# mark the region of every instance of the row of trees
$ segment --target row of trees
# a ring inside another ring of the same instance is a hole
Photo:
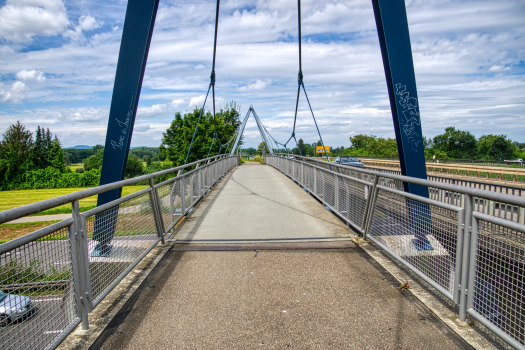
[[[508,160],[519,157],[523,157],[525,152],[523,145],[508,139],[506,135],[483,135],[477,140],[474,135],[467,131],[458,130],[451,126],[445,129],[445,133],[436,136],[432,139],[424,139],[426,158],[431,158],[434,154],[437,158],[444,159],[448,158],[457,159]]]
[[[0,143],[0,190],[31,188],[79,187],[98,186],[105,147],[99,145],[87,150],[63,150],[57,137],[52,135],[51,130],[38,127],[33,141],[33,133],[18,121],[6,130]],[[227,152],[231,147],[233,142],[228,143],[234,136],[241,123],[239,119],[239,107],[235,102],[230,102],[215,115],[215,122],[212,114],[198,109],[183,115],[176,113],[174,120],[164,134],[161,146],[156,149],[145,147],[137,148],[130,151],[125,171],[125,178],[130,178],[184,164],[191,144],[191,151],[187,159],[188,163],[207,157]],[[79,156],[85,156],[82,159],[83,167],[73,172],[66,164],[79,162]],[[195,140],[191,143],[195,131]]]
[[[509,139],[504,135],[483,135],[477,140],[474,135],[467,131],[458,130],[453,127],[448,127],[443,134],[438,135],[433,138],[423,138],[426,159],[431,159],[434,155],[439,159],[469,159],[492,160],[507,160],[517,158],[525,158],[525,144],[520,144]],[[331,148],[330,156],[351,155],[365,157],[384,157],[393,158],[398,157],[398,152],[396,139],[379,137],[372,135],[359,134],[349,138],[350,147],[342,147]],[[296,147],[291,150],[292,154],[307,156],[319,156],[315,151],[316,146],[321,146],[321,141],[309,144],[299,139]],[[263,147],[261,142],[256,154],[262,154]],[[290,150],[280,149],[275,151],[286,153]]]
[[[438,135],[433,138],[423,138],[425,152],[425,156],[428,160],[434,156],[439,159],[469,159],[492,160],[508,160],[525,156],[524,144],[520,144],[509,139],[504,135],[483,135],[477,140],[474,135],[467,131],[458,130],[453,127],[448,127],[443,134]],[[397,144],[395,139],[364,135],[361,134],[350,137],[350,147],[343,152],[346,155],[382,157],[398,157]]]
[[[90,150],[91,154],[83,160],[83,169],[73,173],[65,164],[69,163],[64,155],[70,150],[63,150],[57,137],[52,134],[50,130],[38,127],[33,141],[33,133],[18,121],[7,129],[0,144],[0,190],[24,188],[77,187],[98,186],[104,151],[104,147],[99,144]],[[215,120],[210,112],[203,113],[199,108],[184,114],[176,113],[173,122],[163,135],[162,144],[158,149],[145,147],[131,150],[124,176],[130,178],[184,164],[191,145],[187,163],[230,151],[237,130],[241,123],[237,104],[233,102],[228,104],[216,114]],[[525,145],[513,142],[504,135],[484,135],[477,140],[470,132],[448,127],[444,133],[431,138],[424,138],[425,154],[428,159],[435,155],[439,159],[453,158],[460,159],[502,160],[517,158],[525,158]],[[396,139],[371,136],[361,134],[350,137],[350,147],[331,148],[330,156],[346,155],[384,157],[398,157]],[[316,156],[315,147],[321,145],[321,140],[310,144],[299,139],[297,145],[291,151],[296,155]],[[267,145],[263,142],[256,148],[241,149],[251,156],[256,154],[261,155],[268,152]],[[280,149],[274,151],[287,152],[291,150]]]
[[[81,163],[85,163],[86,159],[96,154],[99,150],[105,147],[101,145],[95,145],[94,147],[77,149],[73,148],[67,149],[63,149],[64,157],[64,161],[66,165],[76,164]],[[134,154],[140,159],[145,162],[152,161],[165,161],[165,155],[161,154],[159,147],[139,147],[130,149],[130,154]]]
[[[48,127],[47,131],[39,126],[37,127],[35,139],[33,141],[33,133],[18,121],[7,128],[0,143],[0,190],[18,188],[23,183],[36,179],[43,178],[42,174],[51,172],[52,168],[54,173],[63,173],[69,170],[64,164],[64,154],[58,138],[52,134]]]

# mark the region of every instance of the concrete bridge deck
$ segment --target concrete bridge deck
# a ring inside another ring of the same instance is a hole
[[[396,280],[362,250],[347,240],[353,233],[319,203],[273,168],[260,165],[243,165],[231,172],[202,202],[174,236],[178,239],[93,345],[91,349],[234,349],[238,348],[349,349],[468,349],[472,348],[447,327],[409,292],[398,290]]]

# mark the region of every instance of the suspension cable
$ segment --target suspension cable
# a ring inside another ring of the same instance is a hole
[[[298,145],[298,144],[297,140],[294,135],[294,139],[296,143],[296,145],[301,156],[302,156],[302,153]]]
[[[200,112],[199,118],[195,128],[188,152],[185,160],[184,165],[187,164],[187,161],[193,144],[195,137],[200,121],[203,114],[204,109],[210,89],[211,85],[209,86],[204,102],[203,107]]]
[[[322,144],[325,155],[329,162],[329,158],[326,151],[326,148],[322,139],[321,134],[316,121],[308,96],[306,92],[303,80],[302,65],[302,48],[301,43],[302,39],[301,32],[301,4],[300,0],[298,0],[298,31],[299,39],[298,37],[299,51],[299,61],[298,84],[298,88],[295,111],[294,122],[292,133],[290,139],[286,142],[285,147],[286,149],[286,144],[293,138],[295,140],[300,153],[301,153],[295,136],[296,122],[298,110],[298,106],[300,94],[301,87],[302,87],[306,98],[317,130]]]
[[[214,141],[217,136],[216,119],[215,115],[216,111],[215,104],[215,92],[214,88],[215,84],[215,70],[216,52],[217,40],[218,26],[219,12],[220,0],[217,0],[215,25],[214,42],[213,54],[212,69],[210,77],[210,83],[198,121],[194,131],[191,143],[185,160],[184,165],[187,164],[188,158],[191,151],[192,147],[196,134],[205,106],[211,87],[212,91],[213,105],[213,115],[214,133],[214,137],[208,153],[208,157],[210,152],[213,145]]]
[[[216,11],[215,29],[214,38],[213,58],[212,65],[212,70],[210,78],[210,85],[212,86],[213,106],[213,112],[214,132],[214,141],[217,136],[216,119],[215,112],[216,114],[215,101],[215,72],[216,52],[217,42],[218,26],[219,14],[220,0],[217,0]],[[213,140],[212,143],[213,145]],[[211,146],[210,149],[211,151]]]
[[[329,158],[326,151],[326,147],[324,145],[321,134],[316,121],[308,96],[305,89],[304,84],[302,84],[303,90],[305,94],[310,110],[314,121],[314,123],[318,132],[318,134],[320,138],[321,143],[323,147],[324,152],[327,159],[329,162]]]

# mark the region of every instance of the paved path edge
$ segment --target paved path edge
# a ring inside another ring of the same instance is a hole
[[[457,315],[447,307],[437,298],[425,290],[418,280],[413,278],[394,263],[392,257],[387,257],[378,250],[371,241],[364,241],[360,238],[354,239],[355,244],[361,248],[400,283],[408,282],[411,288],[409,291],[428,308],[430,312],[434,314],[454,332],[470,345],[476,349],[501,349],[493,344],[467,322],[460,322]]]

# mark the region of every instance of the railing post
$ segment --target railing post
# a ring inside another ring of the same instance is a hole
[[[172,227],[173,223],[174,212],[173,208],[174,200],[175,199],[173,195],[174,192],[178,181],[174,180],[172,188],[171,187],[169,202],[170,200],[170,227]],[[176,178],[180,176],[182,171],[183,170],[179,170],[177,174]]]
[[[334,207],[335,211],[339,212],[339,177],[336,175],[334,175],[334,185],[335,189],[334,200]]]
[[[203,190],[204,186],[202,184],[202,169],[199,169],[198,172],[198,183],[199,195],[199,199],[203,194],[204,193]]]
[[[74,288],[75,299],[77,310],[77,315],[81,318],[82,330],[89,330],[89,325],[88,314],[89,310],[86,298],[87,293],[85,279],[85,268],[86,262],[83,258],[88,256],[82,253],[82,247],[81,222],[82,218],[79,212],[79,201],[75,201],[71,203],[72,207],[73,224],[69,226],[68,231],[71,248],[72,260],[72,272]]]
[[[180,180],[180,184],[181,190],[180,188],[181,198],[181,216],[184,216],[185,214],[186,209],[185,200],[185,180],[186,176],[182,176]]]
[[[369,232],[369,226],[370,218],[372,218],[375,207],[376,190],[379,180],[379,176],[375,175],[373,183],[371,187],[367,186],[368,190],[367,197],[368,195],[367,201],[365,207],[365,214],[362,223],[363,239],[366,239],[366,237]]]
[[[313,171],[314,177],[313,175],[314,180],[313,187],[313,192],[316,196],[317,194],[317,168],[313,167]]]
[[[364,231],[363,235],[363,239],[367,239],[367,237],[371,230],[372,221],[373,221],[374,212],[377,201],[379,190],[377,186],[379,181],[379,176],[376,175],[376,179],[375,179],[371,194],[370,195],[370,202],[368,212],[368,216],[366,224],[366,228]]]
[[[154,184],[153,178],[149,178],[150,192],[150,200],[152,204],[153,214],[156,227],[158,235],[161,240],[162,244],[165,244],[164,233],[164,226],[160,204],[160,200],[158,196],[157,191]]]
[[[478,227],[477,219],[473,217],[471,212],[470,216],[472,219],[471,224],[470,245],[469,243],[470,253],[470,257],[468,265],[469,269],[468,274],[468,280],[466,294],[465,312],[473,307],[474,291],[475,276],[477,255]]]
[[[300,166],[300,178],[301,184],[304,188],[305,185],[304,184],[304,163],[305,162],[301,161]]]
[[[471,239],[471,228],[473,217],[473,199],[471,195],[467,194],[464,195],[465,201],[465,215],[463,237],[461,276],[460,292],[459,315],[459,321],[464,322],[466,321],[467,311],[467,300],[469,276],[470,249]]]

